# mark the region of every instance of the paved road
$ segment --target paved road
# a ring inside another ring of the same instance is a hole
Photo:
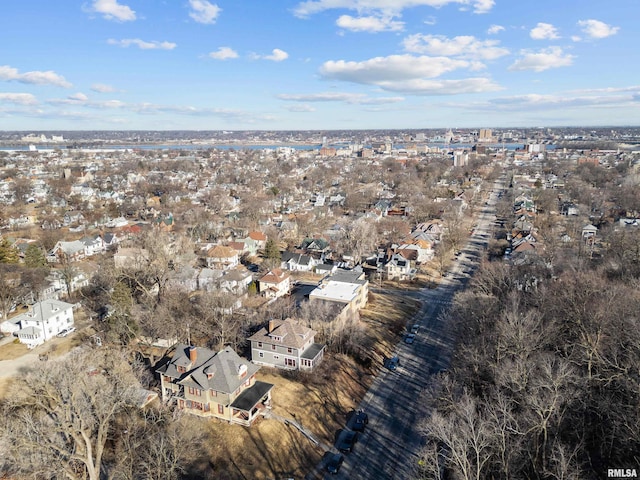
[[[419,420],[424,417],[426,406],[421,398],[421,393],[431,380],[432,375],[448,368],[454,345],[453,332],[448,328],[446,316],[442,315],[448,308],[455,292],[465,287],[466,283],[477,267],[488,241],[495,215],[495,205],[497,194],[493,192],[488,205],[483,207],[478,217],[477,226],[468,243],[450,270],[450,274],[437,289],[423,289],[417,295],[424,304],[413,321],[421,326],[414,344],[399,343],[395,351],[400,359],[400,366],[395,372],[384,371],[375,380],[359,407],[369,414],[369,424],[365,433],[361,436],[352,453],[345,455],[345,461],[339,474],[330,478],[370,480],[399,479],[409,479],[413,477],[413,469],[418,461],[418,454],[423,442],[418,426]],[[500,187],[496,182],[494,192]]]

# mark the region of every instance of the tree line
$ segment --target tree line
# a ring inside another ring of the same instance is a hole
[[[640,463],[640,332],[638,279],[613,275],[608,264],[596,265],[578,257],[560,273],[553,275],[545,263],[511,266],[496,262],[484,265],[469,289],[458,295],[447,319],[458,335],[458,343],[450,370],[436,379],[426,393],[424,401],[433,409],[421,426],[427,440],[416,472],[416,478],[477,479],[485,478],[578,479],[603,478],[608,468],[637,468]]]

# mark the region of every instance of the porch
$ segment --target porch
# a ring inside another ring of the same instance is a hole
[[[300,370],[307,371],[311,371],[322,361],[324,353],[325,345],[316,343],[314,343],[308,348],[303,352],[300,358]]]
[[[271,406],[271,391],[274,385],[265,382],[257,381],[253,386],[243,391],[234,401],[230,406],[231,410],[231,422],[247,426],[251,425],[260,412]]]

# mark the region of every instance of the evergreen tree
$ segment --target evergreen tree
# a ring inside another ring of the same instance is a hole
[[[18,250],[10,243],[8,239],[5,238],[0,241],[0,263],[18,264],[19,260]]]
[[[278,246],[276,242],[272,239],[268,239],[265,246],[264,253],[264,258],[270,260],[274,260],[281,261],[281,254]]]
[[[32,268],[44,267],[47,266],[47,261],[42,249],[35,244],[31,243],[27,248],[25,252],[24,262],[27,267]]]

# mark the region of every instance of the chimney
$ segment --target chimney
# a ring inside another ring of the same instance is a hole
[[[271,319],[268,324],[268,333],[272,333],[272,332],[275,328],[275,320]]]
[[[193,364],[195,364],[197,357],[197,348],[194,346],[190,346],[189,349],[189,354],[190,362]]]

